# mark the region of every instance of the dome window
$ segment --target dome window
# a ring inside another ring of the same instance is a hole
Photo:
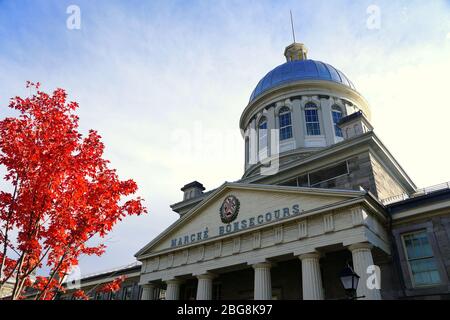
[[[320,127],[318,112],[318,110],[317,106],[313,103],[307,103],[305,106],[305,120],[307,132],[307,135],[312,136],[317,136],[321,134]]]
[[[279,123],[280,141],[286,140],[292,138],[292,124],[291,113],[289,109],[290,108],[284,107],[280,110],[279,115]]]
[[[258,149],[260,157],[260,159],[265,158],[267,157],[268,141],[267,118],[263,117],[260,121],[258,127]]]
[[[338,124],[339,122],[342,118],[342,111],[340,107],[335,105],[335,106],[332,107],[332,117],[334,128],[336,138],[337,137],[343,137],[342,131],[341,128],[339,128]]]

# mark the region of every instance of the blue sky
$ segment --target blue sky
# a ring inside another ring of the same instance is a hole
[[[106,145],[106,156],[122,177],[135,179],[141,188],[139,192],[147,201],[149,213],[146,217],[132,217],[120,224],[106,240],[109,249],[102,258],[91,257],[80,260],[83,274],[133,262],[133,254],[175,220],[177,216],[168,206],[181,200],[182,194],[179,188],[192,180],[200,180],[209,190],[225,182],[239,179],[243,172],[243,142],[239,131],[238,120],[255,85],[270,70],[284,61],[283,49],[292,42],[288,9],[293,10],[297,40],[307,44],[310,58],[328,62],[344,72],[371,104],[375,131],[418,185],[423,187],[450,180],[448,141],[450,137],[448,126],[450,103],[447,96],[450,67],[450,1],[312,1],[104,1],[0,0],[0,117],[13,114],[6,108],[10,97],[29,93],[24,87],[25,80],[40,81],[46,91],[61,86],[68,91],[70,98],[80,103],[81,130],[86,133],[89,128],[98,129]],[[81,30],[68,30],[66,8],[73,4],[79,6],[81,13]],[[367,9],[371,4],[380,8],[380,29],[372,29],[367,27]]]

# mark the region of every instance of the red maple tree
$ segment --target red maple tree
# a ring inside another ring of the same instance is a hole
[[[98,288],[97,292],[100,293],[114,293],[119,291],[121,286],[121,285],[126,278],[125,276],[120,276],[110,282],[105,284]]]
[[[76,300],[89,300],[89,296],[87,295],[86,294],[83,290],[77,290],[73,292],[72,297]]]
[[[14,97],[8,106],[20,112],[17,117],[8,117],[0,121],[0,165],[6,168],[5,180],[11,184],[11,192],[0,191],[0,288],[8,282],[14,283],[11,299],[20,299],[26,287],[31,285],[36,291],[35,299],[53,299],[58,291],[64,290],[61,284],[70,267],[77,264],[80,255],[101,255],[105,249],[104,245],[89,246],[88,241],[95,236],[104,237],[118,221],[129,215],[137,215],[147,212],[140,197],[131,197],[137,190],[137,184],[132,180],[121,181],[115,170],[108,167],[110,162],[102,158],[104,147],[97,132],[91,129],[85,138],[78,131],[78,116],[74,113],[78,106],[77,102],[68,102],[65,90],[57,88],[51,95],[39,90],[39,83],[27,82],[27,87],[34,87],[37,92],[28,98]],[[30,280],[30,275],[45,265],[50,271],[47,277],[37,277],[33,284]]]

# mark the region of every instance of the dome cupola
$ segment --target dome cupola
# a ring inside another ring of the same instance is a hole
[[[307,58],[307,51],[308,51],[305,45],[301,43],[296,43],[294,42],[286,48],[284,53],[287,62],[292,61],[302,60],[306,60]]]
[[[314,152],[345,140],[338,123],[340,119],[356,112],[362,112],[370,121],[370,109],[368,103],[356,90],[354,85],[344,73],[327,63],[315,60],[308,59],[308,48],[302,43],[295,42],[288,46],[284,50],[286,62],[269,71],[258,83],[250,96],[249,103],[241,115],[240,126],[245,139],[245,176],[253,175],[264,160],[274,157],[278,157],[281,165],[288,162],[292,159],[307,156]]]
[[[344,85],[356,91],[356,89],[351,81],[346,77],[344,73],[329,64],[319,61],[307,59],[307,53],[308,51],[305,45],[301,43],[294,43],[286,47],[284,54],[286,58],[287,62],[278,66],[266,74],[258,83],[251,95],[250,102],[252,102],[257,98],[267,92],[290,83],[294,83],[302,81],[328,81]]]

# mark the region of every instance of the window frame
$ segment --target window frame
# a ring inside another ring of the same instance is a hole
[[[293,138],[293,132],[292,117],[292,113],[288,106],[283,106],[278,112],[278,120],[279,138],[280,142],[289,140]],[[282,116],[288,115],[289,123],[289,124],[282,126]],[[287,130],[285,131],[290,132],[290,136],[288,137],[283,138],[282,131],[283,130]]]
[[[406,297],[411,297],[419,295],[430,295],[448,294],[448,287],[449,279],[447,275],[446,268],[441,255],[438,242],[434,233],[434,225],[432,220],[421,222],[412,222],[406,225],[397,227],[392,230],[392,233],[394,237],[395,246],[395,250],[398,255],[402,277],[405,285],[405,293]],[[437,261],[441,278],[442,284],[437,286],[429,287],[414,287],[412,281],[405,255],[401,235],[405,233],[416,231],[422,229],[426,230]],[[446,218],[441,218],[441,222],[443,220],[447,221]],[[450,218],[447,223],[450,225]]]
[[[323,183],[331,181],[343,176],[346,176],[350,174],[348,162],[346,159],[345,161],[339,162],[336,164],[331,165],[320,168],[320,169],[309,172],[308,173],[308,181],[309,187],[313,188]],[[310,175],[324,170],[332,168],[337,167],[343,163],[345,162],[346,172],[324,180],[321,180],[312,184],[311,181]]]
[[[308,137],[314,137],[321,136],[322,134],[322,130],[320,122],[321,122],[320,119],[319,108],[316,103],[312,102],[309,102],[305,104],[303,112],[305,121],[305,135]],[[307,112],[307,111],[311,111],[309,110],[314,110],[316,113],[317,121],[308,121]],[[308,124],[317,124],[317,128],[314,129],[318,129],[318,134],[314,134],[314,130],[312,130],[313,134],[310,134],[308,128]]]
[[[344,160],[346,161],[341,161],[336,164],[329,165],[316,169],[312,171],[308,171],[300,174],[295,177],[297,187],[304,187],[315,188],[316,186],[326,182],[334,180],[340,177],[349,175],[350,171],[349,167],[348,160]],[[346,168],[346,172],[324,180],[321,180],[312,184],[310,175],[319,172],[323,170],[329,169],[343,164],[345,163]],[[301,177],[307,177],[308,182],[306,186],[300,186],[299,179]],[[295,179],[293,179],[292,178],[287,180],[280,183],[280,185],[284,185],[282,184],[286,182],[291,182]]]
[[[443,281],[438,259],[435,253],[431,239],[427,229],[418,229],[406,232],[400,233],[400,238],[402,245],[404,257],[406,262],[411,283],[413,288],[425,288],[436,287],[442,285]],[[415,261],[427,259],[431,259],[429,258],[435,259],[436,269],[439,275],[439,283],[433,283],[422,285],[416,283],[410,261]],[[405,237],[411,235],[415,234],[419,234],[424,233],[427,238],[430,249],[432,253],[432,256],[426,256],[418,258],[413,259],[409,258],[405,241]]]

